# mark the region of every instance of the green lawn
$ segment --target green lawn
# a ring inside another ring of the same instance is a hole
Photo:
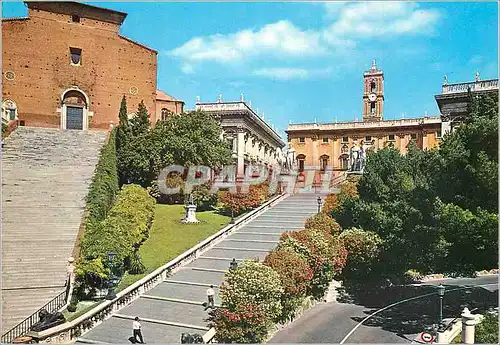
[[[152,226],[149,232],[149,237],[142,245],[139,250],[140,255],[147,270],[145,274],[139,275],[132,275],[126,274],[115,291],[120,291],[153,271],[213,234],[220,230],[229,223],[230,217],[223,216],[215,213],[213,211],[199,212],[196,215],[200,223],[196,224],[181,224],[180,221],[184,217],[185,211],[183,205],[163,205],[157,204],[155,212],[155,218]]]

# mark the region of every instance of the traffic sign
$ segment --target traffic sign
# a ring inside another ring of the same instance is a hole
[[[431,334],[427,332],[422,332],[421,335],[421,339],[426,343],[432,343],[434,339],[434,336]]]

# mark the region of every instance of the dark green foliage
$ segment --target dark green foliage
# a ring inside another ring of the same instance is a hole
[[[77,309],[78,300],[76,296],[72,296],[72,297],[69,304],[68,303],[67,310],[70,312],[75,312]]]
[[[108,212],[114,203],[116,195],[119,189],[117,171],[116,148],[116,128],[110,134],[107,142],[101,150],[100,156],[89,190],[86,200],[87,208],[87,216],[85,222],[85,230],[87,231],[96,224],[105,219]]]
[[[499,329],[498,325],[499,323],[498,317],[498,313],[486,313],[483,318],[481,322],[476,326],[475,333],[475,337],[474,342],[477,344],[499,344],[499,339],[498,335]]]
[[[131,120],[129,129],[123,129],[125,136],[124,140],[120,141],[118,148],[118,165],[121,183],[134,183],[149,188],[158,177],[163,168],[174,164],[186,167],[193,165],[204,165],[212,167],[220,167],[231,162],[230,152],[220,137],[222,130],[218,121],[211,116],[201,112],[195,112],[178,116],[172,116],[163,121],[159,121],[156,125],[148,130],[149,120],[145,107],[140,105],[137,115]]]
[[[148,231],[153,221],[155,206],[155,200],[149,195],[148,191],[137,185],[125,185],[118,195],[117,200],[105,219],[86,230],[81,244],[82,258],[77,266],[76,275],[89,283],[88,277],[96,276],[104,280],[109,276],[108,255],[111,252],[115,254],[115,261],[112,266],[118,270],[122,269],[126,262],[132,263],[134,259],[133,255],[137,248],[148,236]],[[100,279],[95,282],[99,283]]]
[[[359,196],[348,197],[339,201],[339,206],[332,211],[332,215],[344,229],[354,227],[375,232],[383,241],[378,261],[372,271],[377,276],[401,275],[409,269],[415,269],[424,274],[434,272],[457,274],[470,274],[477,270],[497,267],[497,230],[498,166],[497,147],[498,116],[497,97],[482,96],[473,99],[470,108],[471,112],[466,121],[443,139],[439,149],[423,151],[411,143],[406,156],[391,148],[386,148],[368,156],[367,165],[358,186]]]
[[[128,272],[131,274],[141,274],[145,272],[146,268],[143,263],[141,259],[137,250],[135,250],[131,258],[130,257],[130,262]]]
[[[218,201],[218,193],[210,193],[211,187],[209,183],[193,187],[192,195],[194,204],[197,206],[197,211],[205,211],[210,210],[216,206]]]

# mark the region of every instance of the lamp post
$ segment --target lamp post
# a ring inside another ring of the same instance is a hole
[[[318,197],[317,201],[318,207],[318,211],[317,213],[319,214],[321,209],[322,201],[321,197]]]
[[[114,259],[116,255],[115,253],[109,251],[108,256],[108,260],[110,271],[110,275],[108,279],[108,292],[106,296],[107,301],[108,300],[112,300],[116,298],[116,294],[114,290],[115,281],[116,279],[113,270],[114,265],[113,264]]]
[[[445,293],[445,285],[444,287],[441,283],[438,287],[437,285],[437,291],[439,298],[439,328],[442,323],[443,319],[443,297]]]
[[[230,224],[234,224],[235,223],[234,216],[234,210],[231,206],[231,217]]]

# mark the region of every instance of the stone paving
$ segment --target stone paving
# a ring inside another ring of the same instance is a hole
[[[204,253],[197,259],[174,274],[104,322],[81,337],[81,342],[92,341],[111,343],[125,343],[132,335],[132,321],[135,316],[141,317],[145,341],[152,343],[179,343],[182,332],[205,334],[208,329],[206,320],[208,313],[201,304],[206,301],[206,290],[210,284],[214,284],[216,293],[215,302],[216,306],[220,303],[218,286],[223,280],[232,257],[238,260],[256,258],[263,260],[269,251],[275,248],[282,232],[296,230],[302,228],[306,219],[317,212],[317,194],[296,194],[281,201]]]
[[[85,198],[101,148],[107,136],[107,132],[79,131],[62,131],[54,129],[19,127],[5,140],[2,152],[2,328],[5,332],[40,308],[65,289],[67,259],[71,255],[79,229],[85,206]]]

